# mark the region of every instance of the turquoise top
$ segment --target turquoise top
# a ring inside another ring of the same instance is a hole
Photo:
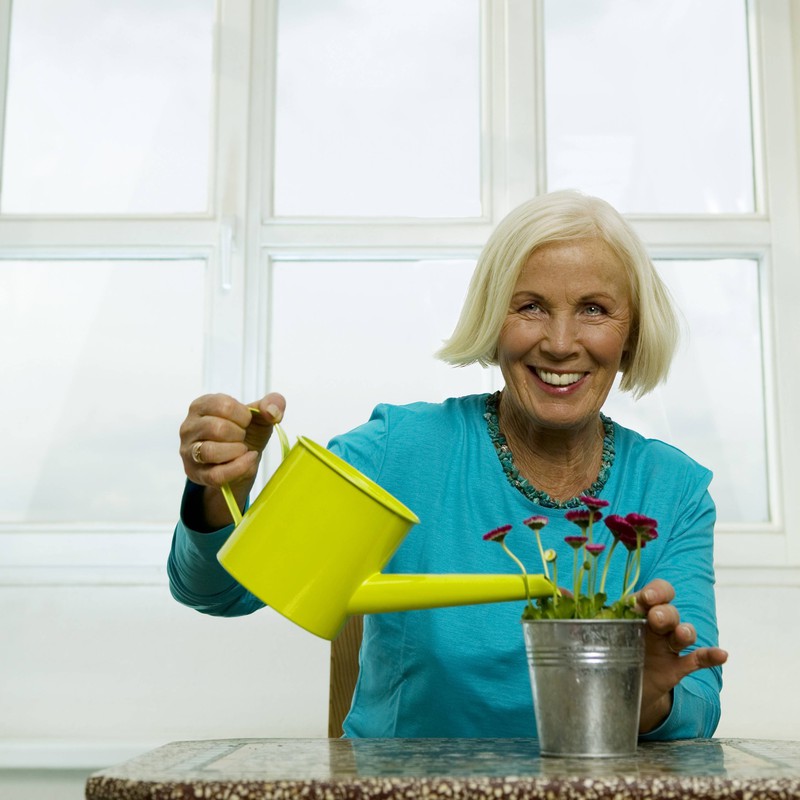
[[[482,534],[503,524],[514,525],[505,541],[533,572],[542,572],[534,536],[521,522],[536,513],[550,520],[542,532],[543,546],[558,551],[559,584],[569,586],[573,553],[562,537],[581,532],[565,518],[566,508],[555,508],[515,486],[502,465],[488,428],[486,394],[450,399],[441,404],[417,403],[406,406],[378,405],[368,423],[331,441],[329,448],[369,476],[418,514],[421,522],[411,530],[384,572],[409,573],[513,573],[519,570],[496,543],[483,541]],[[358,737],[528,737],[536,733],[520,620],[523,603],[514,602],[370,615],[366,617],[360,659],[361,669],[350,713],[343,724],[346,736]],[[607,513],[641,513],[657,519],[659,536],[643,549],[639,587],[658,576],[673,584],[681,619],[696,626],[698,646],[717,645],[713,563],[714,505],[707,490],[712,474],[671,445],[644,437],[613,423],[613,462],[598,496],[610,502]],[[203,612],[231,616],[254,611],[263,604],[231,579],[216,561],[215,554],[232,528],[205,535],[189,529],[194,487],[188,486],[168,565],[172,594],[179,600]],[[670,717],[642,739],[711,737],[719,721],[720,668],[696,671],[676,686]],[[611,601],[621,590],[626,551],[616,548],[605,587]],[[595,527],[595,541],[611,542],[610,535],[602,523]]]

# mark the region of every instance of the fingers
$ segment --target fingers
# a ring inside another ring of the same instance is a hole
[[[201,477],[196,481],[202,485],[218,488],[227,483],[231,485],[243,482],[249,484],[255,479],[260,460],[258,452],[248,450],[238,457],[223,463],[208,465],[198,472]],[[246,496],[246,491],[242,488],[242,494]]]
[[[691,672],[695,672],[700,669],[706,669],[710,667],[721,667],[728,659],[728,651],[724,650],[720,647],[700,647],[682,657],[687,659],[687,665],[691,667],[687,675]]]
[[[229,421],[245,429],[249,423],[251,414],[246,406],[230,396],[220,393],[203,395],[192,402],[189,408],[189,413],[187,417],[187,422],[194,418],[201,419],[220,419]]]
[[[260,454],[269,438],[276,416],[282,417],[285,401],[281,395],[271,394],[251,407],[259,409],[255,415],[248,406],[225,394],[209,394],[198,398],[190,405],[189,412],[180,429],[180,451],[186,474],[193,482],[203,485],[218,487],[223,484],[252,479],[257,471]]]
[[[261,415],[269,422],[273,424],[281,422],[285,412],[286,402],[284,397],[278,393],[270,393],[252,405],[251,408],[258,408]]]
[[[655,579],[649,583],[638,592],[636,597],[637,601],[637,606],[640,611],[647,613],[650,608],[660,605],[669,603],[675,598],[675,591],[671,584],[662,579]]]
[[[210,440],[199,440],[193,443],[190,449],[192,460],[198,465],[215,465],[233,461],[249,451],[243,443],[221,442]]]
[[[680,642],[693,643],[694,629],[690,624],[681,624],[680,615],[676,607],[669,604],[661,604],[647,610],[646,618],[651,631],[661,636],[670,636],[674,638],[676,646],[680,646]]]

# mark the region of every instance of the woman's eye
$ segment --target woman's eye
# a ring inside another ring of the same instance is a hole
[[[597,304],[588,304],[585,309],[587,314],[591,316],[599,316],[605,314],[605,309],[601,306]]]

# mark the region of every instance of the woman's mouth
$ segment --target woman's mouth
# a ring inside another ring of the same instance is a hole
[[[583,378],[586,373],[580,372],[572,372],[558,373],[536,368],[532,368],[535,374],[545,384],[556,387],[564,387],[572,385],[576,383]]]

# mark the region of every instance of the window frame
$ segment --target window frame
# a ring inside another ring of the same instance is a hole
[[[273,259],[350,259],[476,257],[490,231],[509,209],[546,188],[543,77],[543,3],[539,0],[481,0],[482,216],[468,219],[277,218],[272,215],[272,178],[277,0],[218,0],[215,39],[215,113],[209,209],[205,214],[156,216],[0,215],[0,257],[12,259],[170,258],[203,257],[208,263],[206,361],[206,386],[246,397],[257,397],[269,387],[269,344],[270,264]],[[748,7],[752,73],[756,213],[737,215],[627,215],[654,258],[745,257],[760,262],[771,522],[761,525],[718,524],[716,562],[727,582],[757,583],[767,574],[800,586],[800,515],[787,490],[800,479],[800,426],[792,409],[800,408],[800,379],[778,366],[793,363],[791,342],[800,340],[800,325],[790,307],[800,285],[800,272],[792,267],[800,252],[800,181],[798,121],[800,105],[800,15],[787,0],[750,0]],[[146,585],[165,582],[164,555],[171,531],[158,526],[0,525],[0,585],[131,583]],[[7,57],[12,0],[0,0],[0,48]],[[8,58],[0,56],[0,91],[5,92]]]

